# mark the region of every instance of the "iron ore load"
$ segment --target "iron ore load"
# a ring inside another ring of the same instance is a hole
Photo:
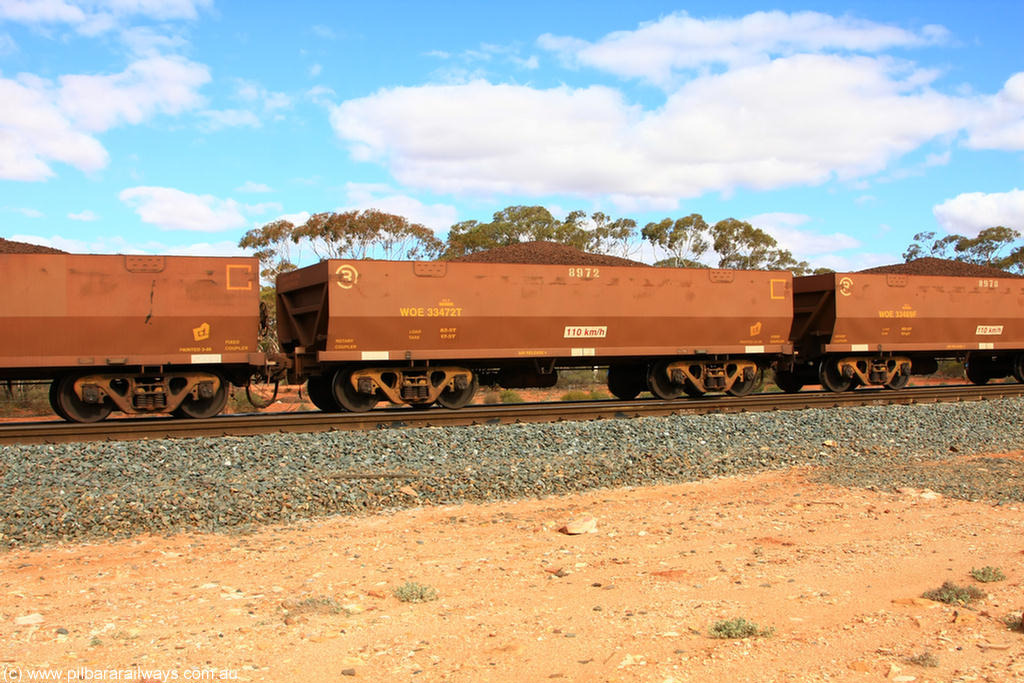
[[[50,380],[50,404],[56,414],[70,421],[91,422],[103,419],[115,409],[131,414],[170,412],[180,416],[201,418],[220,414],[228,398],[229,383],[244,385],[253,368],[264,364],[265,358],[257,349],[259,318],[258,261],[254,258],[16,253],[0,253],[0,330],[0,380]]]
[[[812,384],[837,393],[868,385],[902,389],[913,375],[934,373],[942,359],[963,363],[968,380],[978,384],[1009,376],[1024,383],[1024,279],[995,270],[929,258],[866,272],[793,277],[789,272],[659,268],[550,243],[519,244],[451,261],[417,262],[330,260],[279,275],[276,284],[278,337],[284,354],[271,360],[257,348],[264,317],[259,298],[258,261],[248,258],[62,254],[0,240],[0,381],[49,381],[51,406],[57,415],[75,422],[99,421],[115,410],[131,414],[163,413],[202,418],[221,413],[232,385],[245,387],[252,377],[269,377],[285,367],[291,384],[306,383],[308,395],[322,411],[366,411],[379,403],[457,409],[471,402],[479,385],[521,388],[554,386],[560,368],[607,366],[609,392],[625,401],[647,391],[663,401],[718,392],[741,396],[757,389],[766,368],[773,370],[776,383],[790,393]]]

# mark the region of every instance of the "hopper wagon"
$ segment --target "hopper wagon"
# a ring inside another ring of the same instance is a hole
[[[75,422],[99,421],[115,410],[136,414],[169,412],[187,417],[208,417],[221,412],[228,397],[228,384],[245,385],[253,367],[263,366],[265,358],[256,345],[260,322],[258,263],[256,258],[118,255],[0,254],[0,380],[50,380],[50,401],[55,414]]]
[[[779,272],[613,266],[328,260],[277,276],[277,313],[279,341],[292,360],[290,382],[308,381],[309,398],[322,410],[366,411],[382,400],[422,408],[436,403],[452,409],[468,404],[480,384],[513,388],[554,386],[559,368],[607,366],[610,392],[627,400],[646,390],[663,399],[709,392],[748,393],[758,385],[762,371],[780,355],[791,353],[792,274]]]
[[[912,374],[931,374],[937,370],[939,360],[950,359],[964,363],[968,379],[977,385],[1010,375],[1024,383],[1024,278],[911,275],[907,274],[832,273],[793,278],[793,326],[791,334],[795,355],[780,361],[775,380],[785,391],[796,391],[806,384],[819,384],[836,393],[861,385],[879,385],[895,388],[905,387]]]

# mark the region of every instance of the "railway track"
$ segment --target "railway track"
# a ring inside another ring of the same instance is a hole
[[[330,413],[314,412],[229,415],[203,420],[184,420],[167,418],[117,419],[91,424],[56,422],[8,423],[0,425],[0,443],[44,443],[230,436],[284,432],[318,432],[340,430],[368,430],[394,428],[633,418],[644,416],[784,410],[868,405],[911,404],[985,400],[998,398],[1024,396],[1024,384],[1009,383],[983,386],[963,385],[920,387],[897,391],[882,389],[861,389],[840,394],[820,391],[791,394],[770,393],[741,397],[721,396],[670,401],[653,399],[627,401],[611,400],[490,405],[474,405],[459,410],[390,408],[360,413]]]

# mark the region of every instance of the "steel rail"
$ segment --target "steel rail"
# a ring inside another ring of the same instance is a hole
[[[178,419],[162,417],[113,419],[91,424],[56,422],[0,423],[0,444],[50,443],[175,438],[238,436],[269,433],[334,431],[397,428],[615,419],[683,414],[727,413],[873,405],[912,404],[967,401],[1024,396],[1024,384],[1011,383],[984,386],[960,385],[909,388],[897,391],[885,389],[861,389],[840,393],[810,391],[793,394],[769,393],[741,397],[719,396],[673,400],[641,399],[631,401],[607,400],[490,405],[473,405],[457,410],[438,408],[415,410],[403,407],[377,409],[362,413],[335,413],[311,412],[226,415],[204,420]]]

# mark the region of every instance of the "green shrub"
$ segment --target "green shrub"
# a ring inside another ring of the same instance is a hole
[[[524,402],[524,400],[520,394],[513,390],[506,389],[499,392],[499,396],[500,402],[505,404],[520,403]]]
[[[327,614],[338,614],[344,611],[334,598],[326,596],[311,596],[298,601],[287,602],[283,605],[290,615]]]
[[[562,395],[560,401],[582,401],[587,400],[591,397],[588,392],[580,390],[570,390]]]
[[[710,632],[711,637],[723,639],[739,639],[751,637],[766,637],[774,634],[774,628],[764,629],[760,629],[756,624],[740,617],[729,620],[721,620],[712,625]]]
[[[925,598],[948,604],[961,605],[966,605],[983,598],[986,597],[986,593],[973,586],[959,586],[947,580],[940,588],[927,591],[921,596]]]
[[[973,568],[970,572],[971,576],[976,580],[984,583],[1002,581],[1007,578],[1000,568],[989,566],[979,568]]]
[[[939,666],[939,660],[929,651],[922,652],[923,653],[906,658],[906,661],[911,664],[924,667],[935,667]]]
[[[394,596],[402,602],[413,602],[417,603],[435,600],[438,598],[438,593],[433,587],[413,582],[408,582],[393,590]]]

